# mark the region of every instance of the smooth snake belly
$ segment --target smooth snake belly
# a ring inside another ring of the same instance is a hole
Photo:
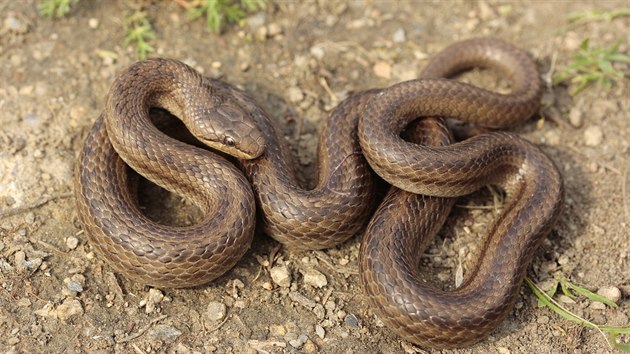
[[[75,187],[79,216],[92,244],[116,271],[145,284],[163,287],[187,287],[207,283],[231,269],[251,245],[258,211],[265,232],[290,248],[319,249],[334,246],[363,231],[370,218],[360,252],[361,277],[374,312],[399,335],[415,343],[435,347],[463,346],[480,340],[508,315],[537,245],[550,230],[558,214],[562,198],[562,183],[556,167],[539,149],[511,133],[495,132],[484,134],[450,145],[448,130],[441,120],[432,118],[415,122],[413,143],[402,140],[401,131],[417,117],[445,116],[496,129],[521,123],[538,110],[541,89],[535,65],[524,52],[500,40],[478,39],[454,44],[432,60],[419,79],[351,96],[336,108],[320,134],[316,186],[306,190],[297,181],[290,152],[266,113],[246,94],[225,83],[205,78],[178,60],[151,59],[134,64],[116,79],[108,97],[106,109],[89,133],[76,167]],[[462,286],[448,293],[426,286],[419,272],[419,254],[439,230],[453,203],[452,197],[463,195],[489,184],[498,184],[507,191],[508,201],[485,242],[479,262]],[[143,215],[129,182],[127,165],[161,187],[189,199],[204,211],[204,218],[195,225],[183,227],[164,226]],[[179,118],[200,142],[236,158],[244,174],[225,158],[168,137],[151,124],[149,109],[160,106]],[[477,66],[498,68],[512,80],[512,93],[503,95],[451,80],[440,79]],[[373,216],[374,180],[370,166],[385,180],[395,185]]]

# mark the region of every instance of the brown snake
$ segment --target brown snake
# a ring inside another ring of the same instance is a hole
[[[252,239],[257,208],[265,232],[289,247],[305,249],[329,248],[361,232],[371,216],[375,185],[367,161],[381,177],[400,188],[437,197],[420,196],[393,188],[370,221],[361,249],[360,262],[361,276],[374,312],[397,333],[413,342],[434,347],[463,346],[477,341],[498,325],[509,312],[537,245],[553,225],[561,205],[562,183],[554,164],[537,148],[510,133],[488,133],[448,146],[427,146],[448,144],[448,130],[439,120],[427,119],[416,124],[414,140],[426,146],[401,140],[400,133],[416,117],[447,116],[488,127],[505,127],[525,120],[537,110],[541,87],[534,64],[524,52],[502,41],[481,39],[461,42],[450,47],[432,61],[420,79],[356,95],[342,102],[331,116],[320,136],[316,188],[304,189],[294,177],[292,157],[266,113],[245,93],[219,81],[207,79],[179,61],[155,58],[134,64],[122,73],[111,88],[106,109],[89,133],[77,165],[75,185],[79,214],[90,241],[115,270],[145,284],[166,287],[187,287],[205,283],[228,271],[248,249]],[[442,225],[453,203],[451,197],[469,193],[487,184],[499,184],[506,190],[509,198],[503,213],[490,231],[478,264],[461,287],[448,293],[425,286],[418,271],[419,254]],[[131,190],[126,163],[149,180],[196,203],[205,213],[203,221],[187,227],[168,227],[150,220],[142,213]],[[248,179],[226,159],[167,137],[151,124],[149,109],[160,106],[179,118],[200,142],[237,158]],[[512,94],[501,95],[451,80],[430,78],[450,76],[473,66],[496,66],[512,78]]]

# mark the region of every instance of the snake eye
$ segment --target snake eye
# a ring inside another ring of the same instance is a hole
[[[232,147],[234,147],[236,144],[235,140],[231,137],[227,136],[224,140],[225,145]]]

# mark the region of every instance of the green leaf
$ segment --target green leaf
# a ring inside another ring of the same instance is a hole
[[[565,286],[573,290],[579,294],[593,301],[597,301],[605,304],[613,308],[617,308],[618,306],[616,303],[610,300],[605,297],[598,294],[594,293],[587,289],[579,286],[570,282],[564,277],[560,277],[559,281]]]
[[[39,12],[42,16],[51,17],[55,17],[59,18],[64,16],[69,13],[72,7],[78,3],[78,0],[41,0],[38,5]]]
[[[210,30],[216,33],[220,33],[225,23],[237,23],[246,17],[246,12],[254,11],[258,9],[264,9],[266,6],[266,0],[204,0],[198,2],[196,7],[188,10],[188,15],[193,20],[205,15],[206,19],[206,27]]]
[[[604,325],[598,325],[591,322],[572,313],[557,303],[553,298],[543,291],[530,279],[526,277],[525,282],[534,293],[538,300],[562,317],[578,324],[595,329],[601,332],[602,334],[606,333],[609,335],[605,338],[610,342],[611,346],[620,350],[630,352],[630,344],[620,343],[617,342],[617,336],[620,334],[630,334],[630,327],[619,327]],[[593,293],[586,289],[571,283],[563,277],[559,277],[558,280],[561,284],[561,287],[567,291],[573,290],[580,294],[585,294],[590,298],[597,298],[599,295]]]
[[[567,64],[564,68],[560,69],[553,79],[556,84],[561,82],[568,81],[577,86],[571,91],[571,95],[575,95],[580,92],[592,83],[597,83],[606,89],[610,88],[614,82],[614,79],[623,79],[625,75],[622,71],[615,69],[614,62],[630,62],[630,56],[618,52],[620,41],[618,41],[612,46],[608,48],[590,48],[590,42],[588,38],[580,43],[578,52],[575,55],[573,61]]]

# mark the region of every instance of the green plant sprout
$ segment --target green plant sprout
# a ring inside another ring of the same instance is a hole
[[[60,18],[64,16],[69,13],[72,7],[77,4],[79,0],[40,0],[38,7],[39,11],[42,16],[51,17],[55,17]]]
[[[155,51],[155,48],[148,43],[155,38],[155,34],[145,12],[144,11],[136,10],[126,20],[127,27],[126,29],[124,43],[125,45],[134,44],[135,51],[140,59],[145,59],[151,53]]]
[[[630,344],[626,344],[617,342],[617,338],[619,334],[630,334],[630,327],[619,327],[604,325],[598,325],[576,315],[565,308],[552,298],[556,293],[559,285],[564,294],[572,299],[578,298],[573,292],[583,296],[592,301],[596,301],[601,302],[613,308],[617,308],[618,305],[604,297],[572,283],[563,277],[559,277],[549,291],[545,292],[540,288],[530,279],[526,277],[525,282],[535,294],[538,299],[539,306],[546,306],[564,318],[583,326],[595,329],[604,335],[610,345],[615,348],[625,352],[630,352]]]
[[[622,9],[606,10],[599,9],[584,11],[580,11],[569,14],[569,18],[570,26],[577,26],[586,23],[596,21],[601,21],[610,22],[619,17],[630,16],[630,8],[626,9]]]
[[[561,70],[554,78],[554,84],[569,80],[573,84],[578,85],[571,91],[571,95],[575,95],[580,92],[590,84],[594,82],[598,83],[607,89],[611,87],[614,81],[623,79],[625,76],[624,72],[616,69],[613,64],[616,62],[621,62],[630,63],[630,56],[623,54],[619,52],[619,42],[609,48],[591,48],[589,45],[589,39],[586,39],[581,42],[578,52],[573,61]]]
[[[206,18],[206,27],[210,30],[216,33],[220,33],[225,23],[237,23],[245,18],[247,12],[252,12],[257,10],[266,8],[266,0],[199,0],[191,2],[188,12],[190,18],[194,20],[205,14]]]

